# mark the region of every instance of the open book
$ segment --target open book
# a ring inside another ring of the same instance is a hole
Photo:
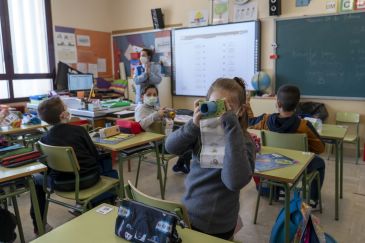
[[[277,169],[282,168],[289,166],[294,165],[299,162],[280,154],[276,154],[272,153],[274,154],[257,154],[255,164],[255,172],[260,172]]]

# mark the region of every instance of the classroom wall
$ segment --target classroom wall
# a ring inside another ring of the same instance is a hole
[[[210,0],[153,0],[146,1],[142,0],[125,1],[117,0],[111,0],[112,8],[111,17],[112,15],[112,28],[114,31],[119,30],[123,30],[143,28],[152,26],[150,8],[162,8],[164,15],[165,24],[168,25],[182,24],[186,27],[188,14],[190,10],[199,9],[209,9]],[[262,54],[261,63],[262,70],[272,75],[274,70],[275,65],[274,61],[269,59],[269,55],[273,52],[271,45],[274,41],[274,21],[275,17],[270,17],[268,13],[268,0],[250,0],[258,2],[259,16],[262,25],[261,56]],[[332,100],[322,99],[310,99],[310,100],[324,103],[329,111],[329,115],[328,122],[333,123],[335,120],[335,113],[338,111],[346,111],[359,112],[361,115],[361,121],[360,132],[363,145],[365,130],[365,101]],[[315,15],[325,13],[325,1],[321,0],[312,0],[309,6],[296,8],[294,0],[284,0],[282,3],[282,13],[281,18],[286,17],[297,17],[307,15]],[[192,104],[196,97],[183,97],[173,96],[173,103],[175,108],[191,108]],[[308,99],[303,99],[303,101],[308,101]]]
[[[112,18],[111,20],[110,14],[112,10],[111,0],[51,0],[53,25],[77,28],[98,31],[111,32],[113,28],[111,24]]]

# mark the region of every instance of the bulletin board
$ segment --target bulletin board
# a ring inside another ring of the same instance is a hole
[[[123,62],[125,67],[126,74],[127,78],[132,76],[131,63],[131,57],[130,53],[138,52],[143,48],[148,48],[154,50],[154,53],[152,61],[157,63],[162,62],[164,67],[164,74],[167,76],[171,76],[171,30],[164,30],[162,31],[157,31],[123,35],[113,36],[113,46],[115,70],[115,74],[119,74],[119,62]]]
[[[55,29],[56,55],[57,61],[61,61],[84,73],[93,73],[94,77],[113,78],[112,63],[111,33],[89,30],[56,26]]]

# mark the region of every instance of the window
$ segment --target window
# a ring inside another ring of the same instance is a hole
[[[0,102],[18,101],[23,100],[32,95],[46,94],[53,89],[52,79],[54,75],[55,64],[53,43],[50,0],[0,0],[0,22],[1,26],[0,31]]]

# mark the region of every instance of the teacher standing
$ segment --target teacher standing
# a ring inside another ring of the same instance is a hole
[[[136,104],[140,103],[142,102],[141,95],[142,90],[148,85],[152,84],[156,85],[160,84],[161,80],[162,80],[161,73],[161,67],[159,64],[151,62],[153,53],[153,51],[149,49],[143,49],[140,53],[140,61],[141,65],[137,66],[135,69],[134,75],[133,79],[136,85]]]

